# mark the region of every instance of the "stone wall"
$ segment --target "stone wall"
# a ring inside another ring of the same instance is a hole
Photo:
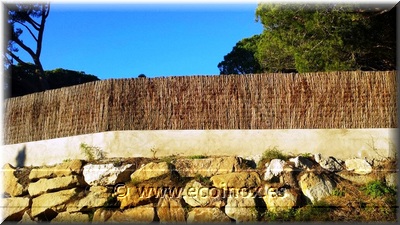
[[[300,155],[289,157],[285,160],[277,158],[257,162],[233,156],[207,157],[199,155],[188,157],[173,156],[158,158],[112,158],[92,161],[70,160],[51,166],[29,167],[15,167],[9,164],[3,166],[3,174],[2,221],[39,222],[43,221],[60,222],[210,222],[232,222],[260,221],[266,212],[278,213],[312,204],[332,195],[338,186],[344,182],[354,185],[364,184],[370,181],[379,180],[392,187],[397,186],[397,170],[395,166],[388,166],[387,161],[374,160],[370,161],[358,158],[343,160],[332,157],[318,155]]]

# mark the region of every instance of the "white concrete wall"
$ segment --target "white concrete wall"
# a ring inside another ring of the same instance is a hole
[[[324,157],[332,156],[342,159],[361,157],[373,158],[394,157],[397,149],[396,137],[397,129],[295,129],[291,130],[163,130],[141,131],[115,131],[83,135],[2,146],[2,165],[9,162],[14,166],[18,165],[17,159],[26,166],[52,165],[61,162],[66,159],[86,159],[80,148],[81,143],[98,147],[104,151],[108,157],[135,157],[139,156],[148,157],[153,157],[152,149],[156,151],[156,157],[172,155],[173,154],[185,156],[196,155],[236,155],[257,160],[266,149],[276,147],[286,153],[321,153]]]

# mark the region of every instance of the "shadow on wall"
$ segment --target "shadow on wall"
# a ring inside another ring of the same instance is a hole
[[[16,163],[17,163],[16,167],[24,167],[26,159],[26,147],[24,144],[24,147],[20,150],[19,151],[16,158]]]

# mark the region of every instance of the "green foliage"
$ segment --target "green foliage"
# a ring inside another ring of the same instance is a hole
[[[314,155],[311,153],[302,153],[298,155],[301,156],[305,158],[310,158]]]
[[[275,35],[271,32],[263,32],[259,41],[257,44],[257,48],[255,56],[261,67],[261,70],[267,72],[297,72],[296,69],[294,58],[292,54],[287,47],[284,42],[281,41],[279,37]]]
[[[365,194],[370,196],[374,198],[383,196],[387,194],[391,195],[395,195],[396,193],[396,191],[389,187],[383,182],[379,181],[372,181],[368,183],[365,186],[361,187],[361,189]]]
[[[345,194],[345,192],[343,190],[339,189],[338,190],[337,188],[333,190],[332,193],[333,196],[343,197]]]
[[[290,157],[289,155],[283,154],[281,150],[279,150],[275,145],[273,148],[269,148],[265,151],[264,151],[260,160],[258,164],[260,166],[261,166],[266,163],[271,161],[273,159],[279,159],[287,161]]]
[[[268,211],[263,215],[263,221],[281,221],[279,222],[288,221],[329,221],[330,219],[329,213],[331,212],[331,208],[329,204],[323,201],[319,201],[314,204],[310,204],[300,208],[296,209],[292,209],[279,212],[272,212]]]
[[[297,209],[294,215],[295,222],[296,221],[327,221],[331,220],[329,214],[332,210],[329,204],[323,201],[319,201],[311,205],[307,205],[301,208]]]
[[[259,45],[264,54],[259,54],[259,60],[269,60],[270,56],[269,51],[265,52],[265,47],[274,47],[279,46],[285,57],[291,56],[290,61],[294,63],[296,70],[300,72],[326,71],[345,70],[355,69],[355,59],[352,57],[353,49],[345,48],[345,36],[355,27],[360,26],[363,21],[360,14],[346,13],[346,9],[338,7],[331,9],[321,5],[316,5],[311,8],[305,5],[269,4],[260,4],[256,11],[256,15],[261,21],[264,26],[264,38],[274,42],[269,46],[263,45]],[[264,63],[263,66],[269,66]],[[270,49],[273,51],[278,49]]]
[[[390,70],[395,69],[395,59],[394,55],[395,47],[394,41],[395,33],[394,23],[395,19],[395,8],[386,13],[372,10],[362,10],[359,6],[348,4],[325,5],[319,4],[312,5],[298,4],[259,4],[255,14],[264,26],[263,36],[264,44],[259,44],[259,50],[258,59],[261,60],[264,69],[270,70],[269,66],[275,66],[274,61],[270,61],[270,55],[261,53],[276,50],[284,56],[290,55],[298,72],[332,71],[367,69],[378,69]],[[387,50],[386,55],[377,47],[378,43]],[[382,55],[383,59],[376,59],[375,53]],[[374,35],[381,32],[386,35]],[[386,21],[384,25],[381,20]],[[381,64],[376,62],[381,60]]]
[[[6,97],[15,97],[41,91],[39,78],[35,72],[35,65],[30,63],[22,65],[21,64],[15,65],[11,65],[5,72],[5,77],[4,81],[5,83],[7,95]]]
[[[92,146],[90,146],[85,143],[81,143],[80,148],[82,153],[84,154],[87,159],[87,160],[91,161],[104,158],[105,157],[105,153],[98,147]]]
[[[29,63],[25,64],[11,65],[6,72],[5,81],[7,87],[6,91],[8,95],[7,97],[15,97],[33,93],[41,91],[41,86],[39,79],[36,72],[36,68],[34,64]],[[48,89],[53,89],[75,85],[82,84],[88,82],[100,80],[96,76],[87,74],[83,72],[79,72],[70,70],[60,69],[56,69],[49,71],[44,71],[43,79],[45,79],[48,84]]]
[[[47,71],[45,71],[45,75],[49,84],[50,88],[50,89],[54,89],[64,87],[81,84],[85,83],[100,80],[96,76],[88,74],[84,74],[86,73],[82,71],[81,72],[70,70],[58,68],[58,69]]]
[[[287,210],[278,212],[274,212],[268,211],[264,214],[263,219],[265,221],[281,221],[279,222],[288,221],[293,221],[296,211],[295,209],[289,209],[291,210]]]
[[[218,66],[222,74],[239,74],[253,72],[308,72],[331,71],[360,70],[396,70],[396,8],[384,11],[384,8],[373,7],[366,9],[356,5],[346,4],[306,4],[260,3],[256,10],[256,18],[263,24],[264,30],[261,34],[239,41],[233,49]],[[257,68],[246,71],[245,68]],[[246,46],[246,42],[251,43]]]
[[[257,49],[257,43],[261,37],[259,35],[255,35],[249,38],[245,38],[238,42],[233,48],[231,52],[224,56],[224,60],[219,63],[218,67],[220,71],[220,74],[242,74],[257,73],[261,72],[261,67],[258,62],[255,56]]]
[[[174,155],[165,156],[160,158],[160,159],[162,162],[166,162],[170,164],[173,164],[175,159],[179,156],[172,154]]]
[[[190,159],[203,159],[208,158],[208,156],[202,155],[194,155],[192,156],[187,157]]]

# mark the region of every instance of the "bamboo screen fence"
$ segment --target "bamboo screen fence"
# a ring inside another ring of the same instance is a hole
[[[148,130],[219,129],[308,129],[321,128],[325,129],[336,128],[397,128],[396,87],[396,71],[372,72],[357,72],[310,73],[296,74],[271,74],[177,77],[155,78],[110,79],[13,98],[5,100],[4,143],[10,144],[99,132],[121,130]]]

